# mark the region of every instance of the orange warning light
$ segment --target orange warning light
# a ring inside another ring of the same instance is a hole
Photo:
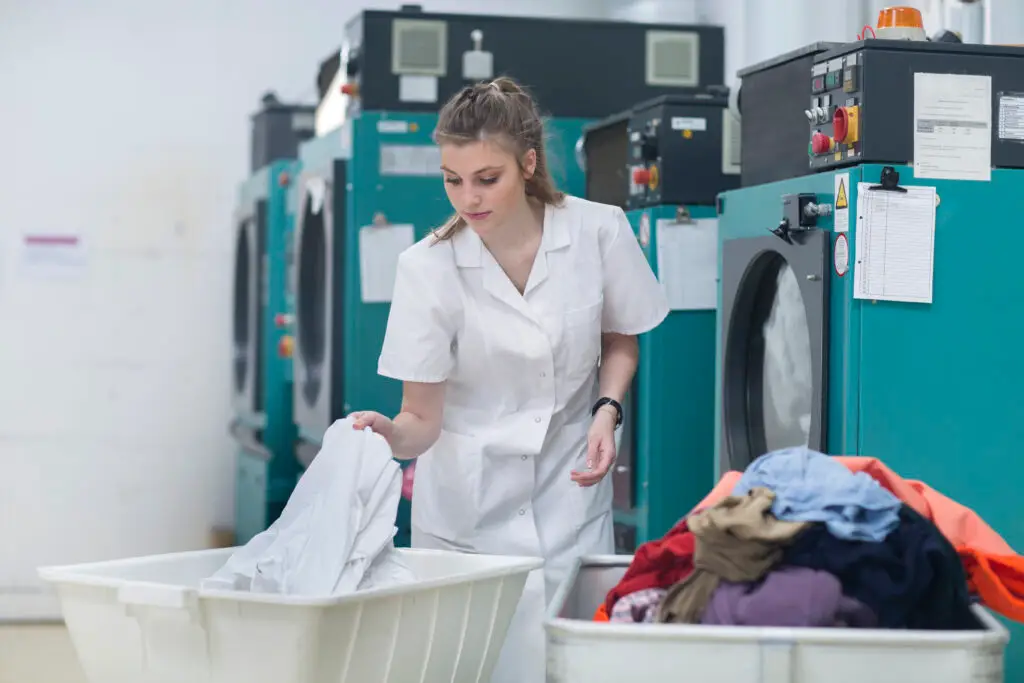
[[[923,22],[922,15],[919,9],[908,6],[900,6],[883,8],[879,13],[877,23],[877,28],[919,28],[923,29]]]
[[[922,14],[919,9],[909,6],[896,6],[894,7],[887,7],[880,10],[877,21],[877,38],[922,40],[925,38]]]

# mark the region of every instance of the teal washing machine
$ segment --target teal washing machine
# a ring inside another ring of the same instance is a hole
[[[440,170],[440,153],[431,139],[440,105],[466,85],[503,74],[513,76],[537,97],[546,115],[550,169],[562,190],[583,196],[585,177],[577,161],[584,126],[634,101],[702,83],[720,83],[723,79],[724,32],[721,27],[631,24],[553,19],[424,13],[418,6],[407,5],[400,11],[363,11],[347,25],[342,50],[320,67],[321,110],[339,103],[344,113],[332,131],[304,145],[301,155],[306,173],[298,191],[307,194],[330,184],[333,195],[319,206],[330,208],[331,215],[311,216],[314,202],[299,198],[299,220],[295,282],[297,314],[295,413],[300,435],[299,458],[307,464],[328,425],[352,410],[374,410],[393,416],[401,407],[401,383],[377,376],[377,360],[385,332],[391,291],[378,275],[394,268],[395,250],[426,235],[451,215]],[[588,69],[574,70],[565,59],[561,45],[576,44],[588,54]],[[408,542],[408,504],[404,501],[399,512],[399,544]],[[307,225],[322,225],[328,237],[319,242],[307,232]],[[535,50],[522,51],[522,36],[529,35]],[[609,78],[619,83],[613,90],[606,87]],[[618,51],[607,51],[608,43],[621,46]],[[335,175],[330,183],[315,177]],[[363,268],[376,269],[363,278]]]
[[[390,289],[360,275],[364,266],[380,269],[389,264],[361,259],[362,246],[377,250],[398,249],[421,238],[446,219],[451,211],[437,169],[439,163],[431,137],[437,115],[420,113],[360,112],[340,127],[305,143],[299,152],[304,170],[294,190],[297,199],[296,260],[291,280],[296,302],[293,404],[298,437],[295,453],[303,471],[317,454],[327,427],[353,410],[374,410],[394,416],[400,408],[401,385],[377,376],[376,365],[389,311]],[[410,501],[403,496],[398,513],[398,546],[408,546]]]
[[[629,397],[613,481],[617,553],[632,553],[639,544],[662,536],[714,486],[713,458],[714,422],[714,365],[717,293],[717,234],[716,195],[739,185],[739,122],[729,108],[729,90],[720,86],[648,100],[587,128],[584,140],[588,198],[624,207],[638,240],[669,299],[671,311],[660,327],[639,337],[639,365]]]
[[[1015,548],[1024,549],[1024,519],[1019,512],[1019,474],[1014,455],[1024,439],[1024,403],[1019,398],[1019,348],[1024,340],[1013,233],[998,229],[1024,210],[1024,127],[1015,113],[1024,91],[1024,50],[1005,47],[871,40],[820,52],[796,77],[803,78],[803,96],[798,102],[744,101],[743,117],[772,118],[775,111],[806,108],[801,145],[776,161],[783,167],[803,165],[799,176],[745,187],[719,196],[721,322],[717,338],[716,433],[717,473],[745,468],[755,457],[775,449],[803,444],[826,453],[877,457],[905,478],[920,480],[974,510]],[[1006,681],[1024,677],[1024,629],[1012,623]]]
[[[237,446],[235,504],[235,541],[241,545],[266,528],[279,516],[294,486],[297,470],[291,453],[294,434],[291,403],[291,333],[292,305],[287,296],[286,281],[293,217],[289,207],[289,189],[299,170],[295,158],[299,142],[313,134],[313,107],[283,105],[270,94],[264,98],[262,110],[253,117],[251,176],[239,188],[235,221],[232,378],[234,415],[230,428]]]

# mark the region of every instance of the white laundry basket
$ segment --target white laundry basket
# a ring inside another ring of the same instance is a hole
[[[630,681],[677,681],[681,683],[845,683],[1003,683],[1004,652],[1009,639],[1007,630],[981,607],[974,607],[980,628],[972,631],[932,631],[800,628],[773,628],[654,624],[620,624],[593,622],[593,616],[609,590],[618,583],[632,559],[629,555],[581,559],[567,577],[553,601],[545,626],[547,635],[547,683],[595,683]]]
[[[364,591],[337,598],[320,599],[199,590],[200,581],[220,568],[235,549],[220,549],[42,569],[40,575],[55,586],[74,646],[90,683],[405,683],[413,681],[487,683],[529,572],[542,566],[540,559],[464,554],[440,551],[400,549],[396,550],[418,578],[415,584]]]

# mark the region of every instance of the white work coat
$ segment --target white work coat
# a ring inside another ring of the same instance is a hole
[[[545,679],[543,616],[546,606],[576,556],[614,553],[611,475],[592,487],[581,487],[569,478],[572,470],[586,470],[587,436],[598,391],[598,367],[603,331],[634,335],[652,330],[668,313],[667,301],[621,209],[568,196],[562,205],[546,207],[540,246],[524,293],[520,294],[472,228],[462,228],[451,240],[438,242],[431,235],[400,254],[388,326],[378,366],[378,374],[407,382],[446,383],[443,426],[438,442],[418,459],[412,507],[412,546],[491,554],[544,557],[545,567],[530,577],[492,679],[493,683],[542,683]]]

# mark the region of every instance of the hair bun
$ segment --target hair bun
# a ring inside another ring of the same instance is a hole
[[[500,76],[483,85],[504,94],[517,95],[521,95],[525,94],[524,89],[514,80],[506,76]]]

